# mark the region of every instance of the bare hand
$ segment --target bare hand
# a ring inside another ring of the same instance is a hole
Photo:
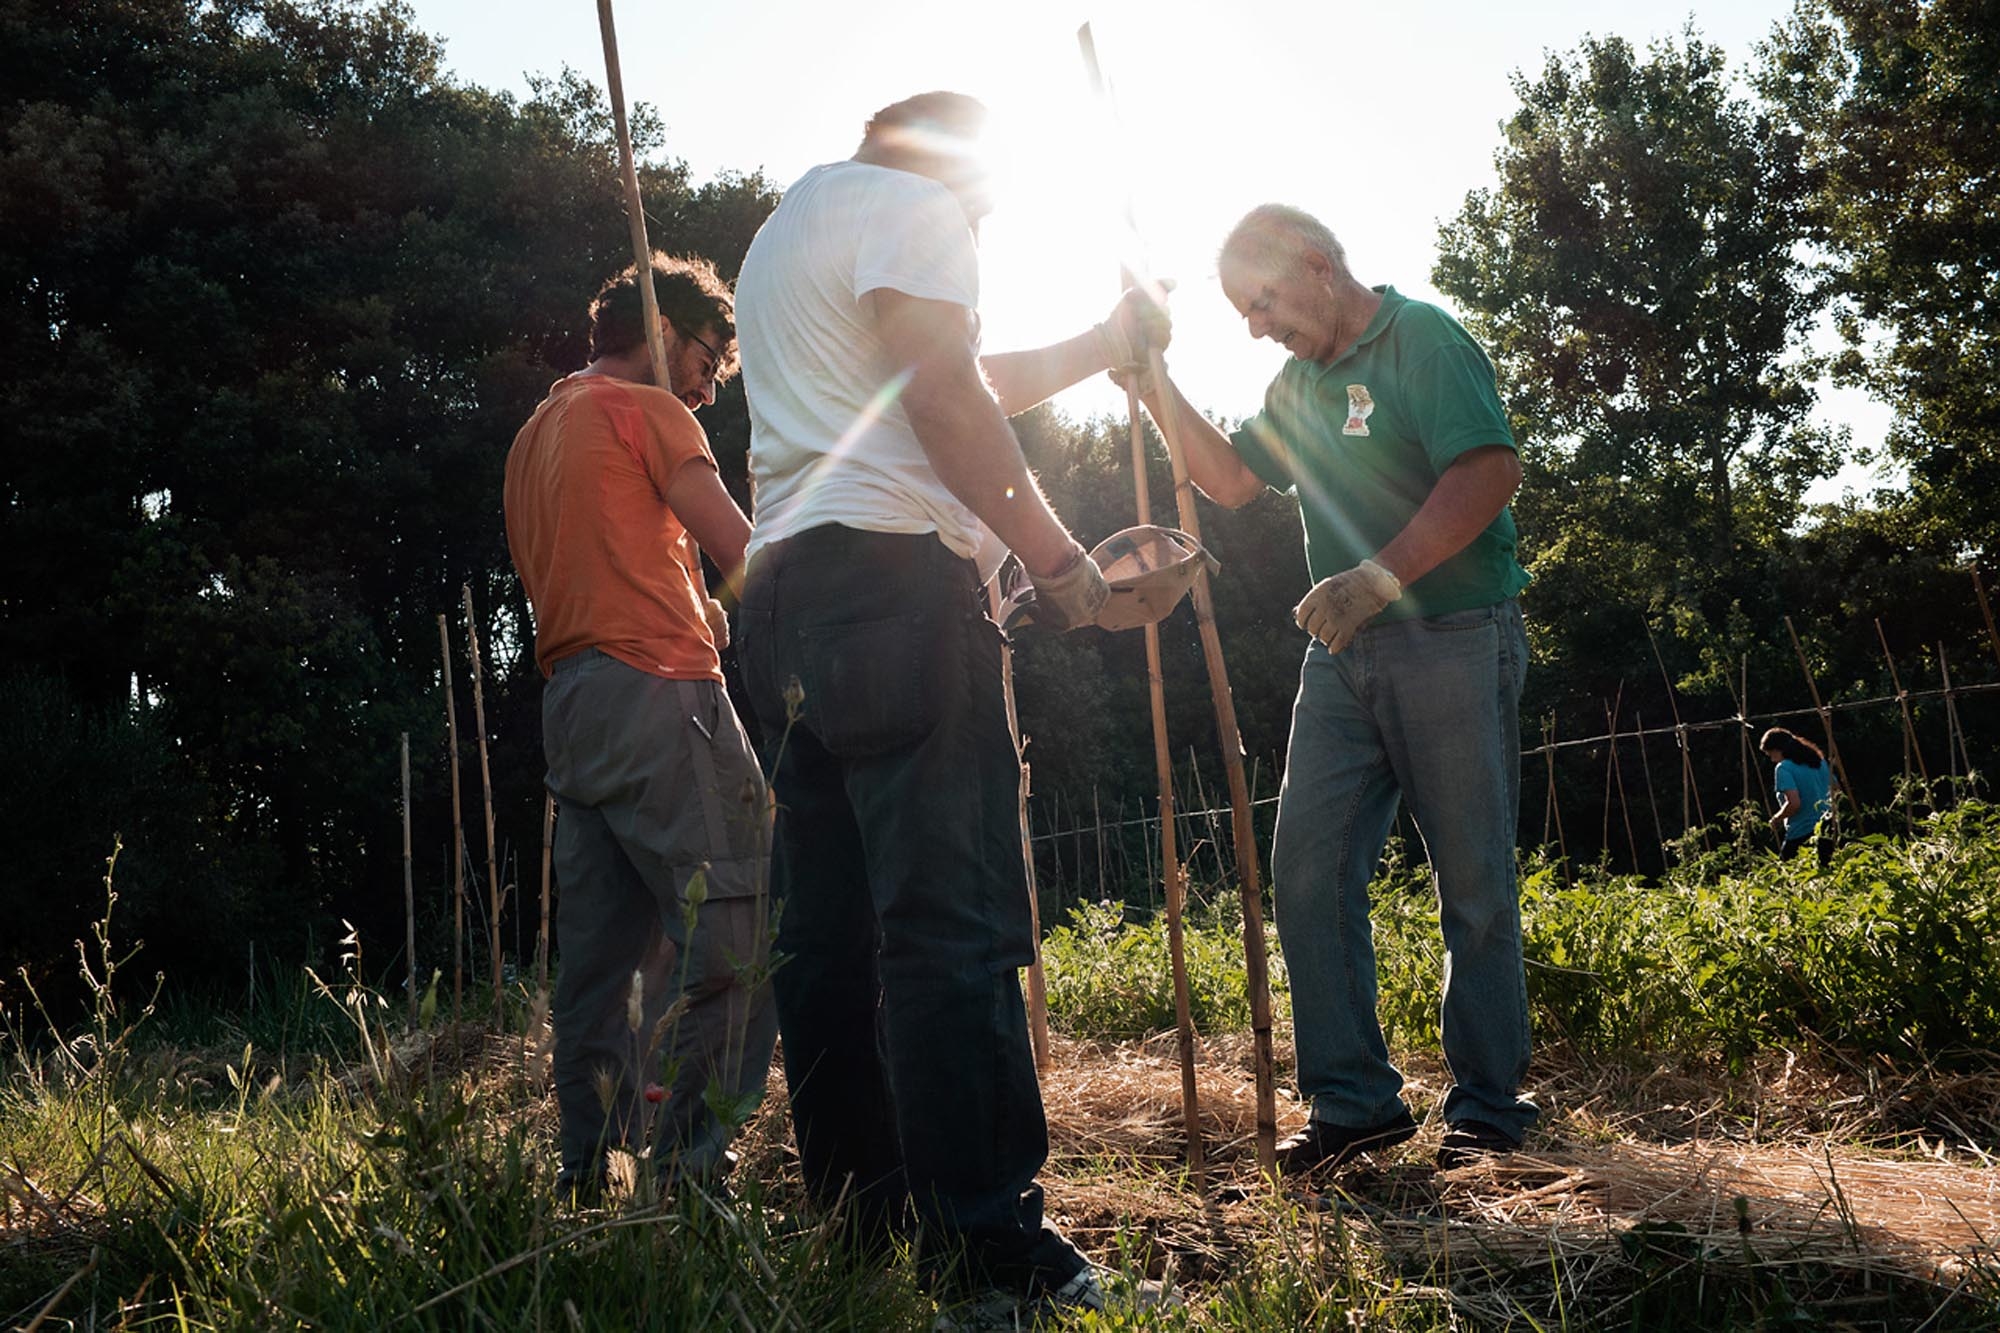
[[[1152,352],[1165,350],[1171,341],[1172,329],[1166,298],[1174,285],[1170,279],[1154,284],[1144,284],[1127,290],[1104,321],[1095,328],[1108,368],[1115,370],[1146,366]]]
[[[728,648],[730,644],[730,632],[726,609],[720,601],[712,597],[705,597],[704,602],[704,616],[718,652]]]
[[[1394,576],[1371,560],[1364,560],[1359,566],[1319,582],[1294,609],[1295,622],[1334,653],[1342,652],[1366,622],[1403,594],[1401,586]]]

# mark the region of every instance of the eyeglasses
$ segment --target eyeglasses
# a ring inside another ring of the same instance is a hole
[[[704,350],[708,358],[704,379],[711,382],[717,378],[722,362],[721,353],[698,335],[688,333],[688,337]]]

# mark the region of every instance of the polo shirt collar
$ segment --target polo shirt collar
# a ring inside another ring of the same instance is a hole
[[[1355,342],[1332,363],[1324,368],[1329,370],[1356,356],[1360,350],[1382,334],[1387,328],[1406,299],[1390,285],[1385,284],[1371,289],[1381,294],[1383,298],[1369,323]]]

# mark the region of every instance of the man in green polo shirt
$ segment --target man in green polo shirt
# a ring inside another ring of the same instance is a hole
[[[1443,1106],[1442,1167],[1456,1166],[1516,1147],[1539,1113],[1518,1091],[1528,1065],[1529,1037],[1514,852],[1519,795],[1518,708],[1527,650],[1516,594],[1527,583],[1508,506],[1522,474],[1489,359],[1447,312],[1355,279],[1338,242],[1320,221],[1296,209],[1268,204],[1249,213],[1227,237],[1218,262],[1222,286],[1254,337],[1272,339],[1293,354],[1267,392],[1263,410],[1226,437],[1171,384],[1139,386],[1155,420],[1173,411],[1196,485],[1215,502],[1238,508],[1269,487],[1298,496],[1312,586],[1295,610],[1310,636],[1295,707],[1272,859],[1277,922],[1292,989],[1299,1088],[1313,1106],[1307,1129],[1280,1144],[1280,1166],[1295,1174],[1408,1140],[1416,1129],[1380,1029],[1368,889],[1401,799],[1409,804],[1433,867],[1445,946],[1441,1041],[1455,1083]]]

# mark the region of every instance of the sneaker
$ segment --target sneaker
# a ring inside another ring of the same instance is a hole
[[[1377,1125],[1358,1128],[1335,1125],[1318,1119],[1309,1120],[1305,1129],[1276,1144],[1277,1164],[1284,1175],[1303,1175],[1321,1167],[1338,1165],[1358,1155],[1382,1150],[1404,1142],[1414,1136],[1418,1126],[1406,1110]]]
[[[1148,1279],[1132,1279],[1097,1265],[1088,1265],[1060,1286],[1032,1295],[992,1287],[942,1309],[932,1325],[933,1333],[1010,1333],[1045,1328],[1072,1314],[1108,1311],[1112,1303],[1109,1288],[1115,1285],[1131,1289],[1133,1305],[1140,1309],[1178,1307],[1180,1298],[1165,1284]]]
[[[1495,1125],[1480,1120],[1466,1120],[1450,1126],[1445,1133],[1438,1154],[1437,1163],[1440,1170],[1450,1170],[1490,1160],[1510,1153],[1519,1148],[1521,1141]]]

